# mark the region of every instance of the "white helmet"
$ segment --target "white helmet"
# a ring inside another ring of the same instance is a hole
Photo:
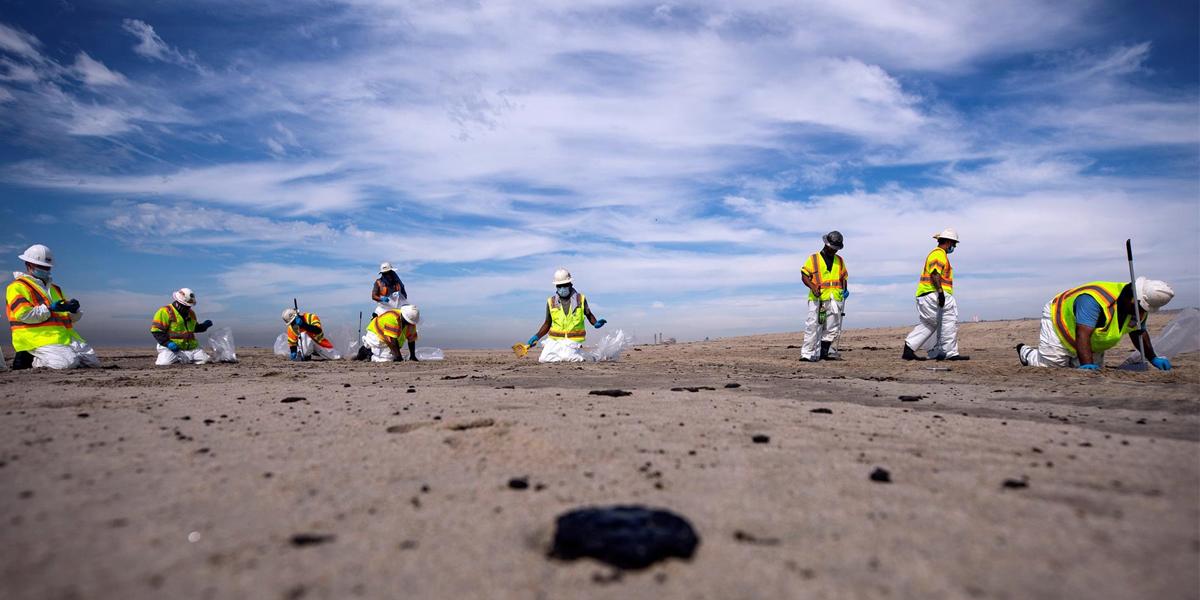
[[[400,306],[399,310],[404,320],[414,325],[420,324],[420,313],[417,306],[409,304]]]
[[[958,234],[954,228],[946,227],[941,233],[932,235],[934,239],[946,239],[951,240],[955,242],[959,242]]]
[[[573,280],[571,274],[566,268],[558,268],[554,274],[554,285],[556,286],[568,284],[572,284]]]
[[[1144,277],[1138,277],[1135,282],[1136,294],[1140,307],[1146,312],[1156,312],[1173,298],[1175,292],[1166,282],[1158,280],[1151,280]]]
[[[53,255],[51,251],[47,246],[40,244],[36,244],[31,246],[22,254],[18,256],[19,259],[42,267],[53,268]]]
[[[379,269],[380,274],[390,271],[395,271],[391,263],[385,261],[380,264]]]
[[[189,288],[181,288],[181,289],[173,293],[173,299],[187,307],[193,307],[196,303],[196,297],[193,291]]]
[[[298,311],[294,308],[289,307],[289,308],[284,309],[281,316],[283,321],[286,323],[290,323],[299,315]]]

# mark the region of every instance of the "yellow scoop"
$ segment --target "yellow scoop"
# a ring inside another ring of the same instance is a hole
[[[522,358],[527,355],[530,348],[531,347],[527,345],[522,343],[517,343],[512,346],[512,350],[517,358]]]

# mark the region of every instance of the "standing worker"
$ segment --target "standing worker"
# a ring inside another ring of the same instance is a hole
[[[1019,360],[1023,366],[1054,367],[1075,367],[1095,372],[1104,366],[1104,352],[1116,346],[1126,334],[1152,365],[1161,370],[1171,370],[1168,358],[1156,356],[1144,326],[1149,313],[1156,312],[1173,298],[1174,292],[1166,282],[1138,277],[1134,287],[1125,282],[1093,282],[1059,293],[1044,306],[1038,348],[1019,343],[1016,348]],[[1135,322],[1134,292],[1141,310],[1142,323]]]
[[[952,228],[946,228],[943,232],[933,235],[939,245],[927,255],[917,289],[916,300],[919,322],[906,338],[902,358],[906,360],[926,360],[915,353],[928,346],[928,356],[937,360],[969,360],[969,356],[959,355],[957,340],[957,305],[953,295],[953,269],[947,256],[954,251],[959,241],[956,231]]]
[[[14,351],[13,370],[40,368],[64,369],[80,367],[100,367],[100,362],[94,351],[74,329],[74,323],[82,317],[78,299],[67,300],[60,287],[52,282],[53,255],[49,248],[36,243],[18,257],[25,264],[25,272],[13,272],[13,280],[6,288],[6,310],[11,332]]]
[[[590,310],[586,297],[573,287],[573,279],[568,269],[560,268],[554,272],[553,284],[557,287],[555,294],[547,299],[544,322],[537,333],[529,338],[527,345],[534,346],[544,336],[549,336],[548,341],[543,347],[539,362],[580,362],[585,360],[580,351],[586,337],[585,323],[591,323],[597,330],[607,324],[605,319],[597,319]]]
[[[372,362],[381,362],[402,361],[400,341],[407,340],[409,350],[409,360],[418,361],[416,353],[416,344],[418,337],[416,326],[420,321],[419,309],[415,305],[407,304],[397,309],[388,310],[379,315],[370,322],[367,330],[362,339],[364,345],[360,353],[369,350]]]
[[[333,343],[324,336],[323,329],[320,318],[314,313],[306,312],[300,312],[294,308],[290,307],[284,310],[281,316],[286,325],[286,331],[290,360],[295,361],[309,361],[314,354],[321,358],[331,360],[339,360],[341,356],[334,347]]]
[[[373,314],[377,316],[388,310],[396,309],[408,303],[407,293],[404,284],[395,271],[390,262],[382,262],[379,268],[379,278],[374,282],[371,297],[378,304]]]
[[[802,361],[817,362],[822,359],[840,360],[836,345],[842,329],[842,317],[845,300],[849,294],[847,283],[848,274],[843,259],[836,254],[844,247],[842,234],[835,230],[823,235],[824,246],[822,250],[809,256],[801,270],[802,281],[808,289],[808,314],[805,324],[805,335],[801,353]]]
[[[153,318],[150,331],[157,343],[156,349],[158,353],[155,365],[160,366],[175,364],[207,364],[211,358],[199,346],[194,334],[206,332],[213,324],[210,319],[198,324],[197,318],[192,308],[196,303],[196,296],[190,288],[182,288],[171,295],[173,302],[158,309]]]

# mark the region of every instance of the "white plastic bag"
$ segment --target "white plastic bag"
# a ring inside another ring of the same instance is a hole
[[[273,346],[273,354],[286,357],[290,356],[290,347],[288,343],[286,332],[280,334],[276,339]]]
[[[632,344],[632,337],[625,334],[619,329],[607,335],[603,338],[595,350],[590,351],[586,353],[589,360],[596,361],[615,361],[619,360],[621,352]]]
[[[623,331],[618,329],[607,335],[603,338],[595,349],[584,349],[582,345],[568,340],[546,339],[541,342],[542,352],[539,358],[539,362],[607,362],[619,360],[621,352],[632,344],[632,337],[626,335]]]
[[[207,343],[209,347],[212,360],[216,362],[233,363],[238,361],[235,349],[234,339],[231,328],[227,327],[209,331]]]
[[[1200,351],[1200,308],[1186,308],[1162,329],[1161,333],[1151,339],[1151,344],[1156,355],[1170,358],[1184,353]],[[1135,350],[1129,354],[1124,364],[1140,362],[1140,354]]]
[[[440,348],[428,347],[418,347],[416,350],[416,356],[421,361],[436,361],[444,359],[444,353]]]

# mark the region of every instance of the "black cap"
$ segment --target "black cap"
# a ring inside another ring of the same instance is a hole
[[[823,236],[823,242],[832,247],[839,250],[844,247],[843,236],[839,231],[834,230]]]

